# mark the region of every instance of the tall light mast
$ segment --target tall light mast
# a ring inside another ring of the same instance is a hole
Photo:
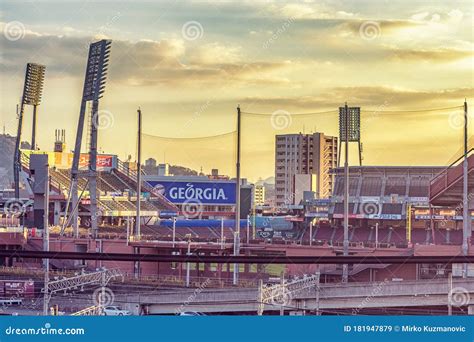
[[[103,95],[105,87],[111,42],[110,40],[101,40],[90,45],[88,59],[85,77],[80,113],[78,123],[71,174],[71,183],[70,196],[73,210],[72,214],[73,220],[74,235],[78,237],[78,184],[79,164],[87,102],[92,101],[92,108],[90,120],[90,141],[89,156],[88,175],[87,173],[90,198],[90,208],[92,237],[96,237],[98,232],[97,215],[97,171],[96,167],[98,130],[100,121],[99,114],[99,100]],[[66,213],[68,212],[69,204],[69,199],[66,208]]]
[[[37,107],[41,101],[44,79],[45,69],[44,65],[33,63],[27,63],[22,99],[21,100],[20,109],[18,115],[18,122],[17,135],[15,144],[14,161],[14,176],[15,198],[19,200],[19,184],[20,182],[19,177],[21,169],[21,153],[20,148],[23,122],[23,118],[25,105],[29,105],[33,106],[33,123],[31,147],[32,151],[36,149],[36,141],[35,137],[36,133],[36,115]]]

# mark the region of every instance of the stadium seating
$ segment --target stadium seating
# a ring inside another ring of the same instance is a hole
[[[409,190],[409,196],[412,197],[426,197],[428,196],[429,188],[429,182],[430,182],[429,178],[425,177],[413,177],[411,180]]]
[[[402,196],[406,196],[406,178],[404,177],[388,177],[386,181],[385,189],[384,194],[385,196],[389,196],[394,194]]]
[[[364,177],[362,180],[362,185],[361,189],[360,196],[381,196],[382,188],[382,179],[378,177]]]

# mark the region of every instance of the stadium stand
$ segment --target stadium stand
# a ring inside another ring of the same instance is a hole
[[[389,196],[394,194],[402,196],[406,196],[406,178],[404,177],[387,177],[385,188],[385,192],[384,194],[385,196]]]
[[[364,177],[362,180],[362,185],[361,189],[360,196],[381,196],[382,188],[382,179],[378,177]]]

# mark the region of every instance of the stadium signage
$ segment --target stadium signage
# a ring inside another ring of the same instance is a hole
[[[206,205],[221,204],[235,204],[236,197],[235,194],[235,182],[196,182],[174,181],[153,181],[149,180],[148,182],[153,188],[157,192],[163,195],[173,203],[177,204],[190,203]]]
[[[213,200],[217,201],[222,200],[226,200],[227,198],[225,193],[223,189],[208,188],[204,189],[200,188],[194,188],[194,184],[188,183],[185,188],[179,187],[174,187],[170,188],[169,195],[173,200],[185,200],[189,199],[206,200]]]

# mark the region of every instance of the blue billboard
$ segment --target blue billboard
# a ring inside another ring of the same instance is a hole
[[[236,186],[235,182],[228,181],[224,182],[197,182],[175,181],[158,180],[156,181],[148,180],[147,183],[153,187],[154,191],[159,193],[166,197],[171,202],[175,204],[190,203],[199,203],[203,205],[235,204],[236,198]]]

